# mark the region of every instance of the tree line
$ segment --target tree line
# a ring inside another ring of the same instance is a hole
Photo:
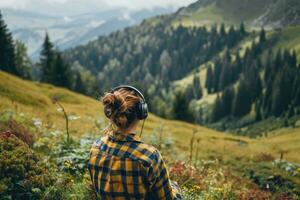
[[[274,54],[270,49],[266,58],[262,62],[262,54],[264,49],[269,49],[271,44],[266,38],[265,32],[262,28],[258,44],[253,42],[251,48],[247,48],[242,59],[237,52],[234,62],[228,52],[222,59],[218,60],[214,63],[214,67],[208,66],[207,70],[205,87],[209,93],[217,92],[217,97],[213,107],[210,122],[216,122],[224,118],[239,118],[249,114],[252,110],[255,115],[255,120],[258,121],[271,117],[290,117],[300,112],[296,108],[300,106],[300,91],[299,87],[300,79],[300,67],[297,63],[296,51],[279,50]]]
[[[175,94],[169,87],[172,82],[182,78],[192,71],[197,69],[200,65],[212,59],[217,54],[225,49],[230,49],[234,47],[250,33],[246,32],[243,22],[238,28],[232,26],[226,29],[224,24],[212,26],[210,30],[205,27],[200,27],[166,26],[165,21],[162,19],[158,21],[145,20],[141,25],[124,29],[124,30],[115,32],[107,36],[101,36],[97,40],[81,46],[68,50],[64,53],[65,58],[71,63],[83,66],[96,75],[96,84],[100,92],[103,92],[115,85],[124,83],[135,85],[141,89],[147,95],[153,97],[149,99],[149,105],[152,112],[161,116],[171,118],[177,118],[178,115],[173,102],[176,99]],[[195,78],[193,84],[189,88],[188,96],[193,99],[199,99],[203,96],[198,79]]]
[[[0,69],[24,78],[35,80],[70,89],[74,91],[92,96],[96,93],[102,93],[115,85],[127,83],[139,87],[146,97],[151,111],[163,117],[191,121],[202,122],[203,110],[191,109],[196,107],[192,105],[203,97],[204,93],[199,74],[199,66],[209,61],[213,61],[206,66],[206,78],[204,86],[208,94],[216,94],[216,98],[210,117],[204,121],[211,123],[217,122],[223,119],[241,118],[251,112],[255,113],[255,120],[259,121],[272,116],[292,116],[300,112],[295,108],[300,105],[300,91],[298,87],[300,83],[300,74],[296,54],[283,49],[276,52],[269,51],[267,56],[262,56],[266,49],[271,49],[274,41],[267,39],[265,29],[260,30],[258,42],[253,42],[250,48],[247,48],[242,57],[239,52],[233,53],[236,46],[245,38],[251,34],[246,31],[243,22],[238,28],[231,26],[226,29],[224,24],[212,26],[210,30],[203,27],[166,26],[164,20],[152,21],[147,19],[140,25],[115,32],[107,36],[101,36],[95,41],[69,50],[63,53],[57,50],[47,34],[43,43],[39,62],[34,64],[28,57],[26,47],[22,42],[14,41],[0,13]],[[193,73],[192,82],[182,90],[178,90],[171,83],[184,77],[189,73]]]

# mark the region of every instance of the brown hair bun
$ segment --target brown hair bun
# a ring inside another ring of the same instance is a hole
[[[120,89],[115,91],[111,93],[106,93],[102,100],[104,107],[104,112],[107,118],[111,119],[113,123],[119,127],[119,128],[124,129],[128,128],[137,118],[136,111],[136,106],[140,101],[140,97],[133,91],[128,90],[123,88]]]

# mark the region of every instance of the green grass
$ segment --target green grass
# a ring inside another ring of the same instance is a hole
[[[225,23],[224,19],[223,19],[218,10],[215,6],[212,5],[205,8],[206,9],[201,9],[195,12],[191,13],[187,16],[180,17],[180,18],[173,21],[173,25],[176,26],[180,24],[184,26],[199,26],[212,25],[216,23],[220,23],[219,24],[223,22]]]
[[[285,158],[292,162],[300,162],[300,158],[297,153],[300,152],[300,128],[294,129],[284,129],[276,131],[276,135],[257,140],[244,137],[235,136],[227,133],[223,133],[203,127],[179,121],[163,119],[151,114],[146,121],[143,138],[148,139],[153,132],[153,128],[159,127],[162,123],[165,127],[165,131],[162,136],[172,138],[179,153],[178,158],[185,158],[188,154],[190,146],[190,142],[194,129],[196,133],[195,137],[201,140],[200,156],[204,157],[208,157],[213,153],[229,160],[238,157],[245,157],[249,158],[254,157],[262,152],[271,154],[277,157],[282,149],[286,150]],[[19,113],[29,113],[30,117],[35,118],[40,118],[44,124],[51,122],[59,129],[64,130],[64,119],[61,113],[57,111],[57,107],[51,103],[51,96],[56,95],[61,97],[61,102],[65,107],[67,112],[80,116],[80,119],[71,122],[72,136],[79,137],[92,130],[93,131],[97,129],[95,123],[91,118],[104,118],[102,105],[99,101],[64,89],[45,84],[34,83],[20,79],[0,71],[0,88],[6,88],[6,90],[0,90],[0,111],[12,109]],[[245,141],[246,145],[241,147],[238,141]],[[99,132],[99,138],[102,133]]]
[[[267,0],[263,1],[259,0],[246,1],[234,0],[223,0],[221,1],[217,1],[217,3],[212,2],[212,3],[206,6],[199,6],[197,3],[187,8],[188,14],[185,13],[176,17],[172,24],[176,26],[180,24],[184,26],[197,26],[210,25],[224,23],[228,25],[239,25],[242,21],[250,24],[252,21],[262,15],[265,11],[267,6],[272,0]]]

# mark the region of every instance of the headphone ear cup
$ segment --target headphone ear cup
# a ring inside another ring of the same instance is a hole
[[[148,116],[148,107],[147,103],[143,103],[143,107],[144,113],[143,111],[144,115],[143,116],[145,117],[142,119],[146,119]]]
[[[138,115],[138,119],[142,120],[147,118],[148,114],[148,108],[147,103],[142,102],[140,103],[139,104]]]

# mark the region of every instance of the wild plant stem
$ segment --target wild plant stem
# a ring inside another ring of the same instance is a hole
[[[62,104],[61,105],[58,101],[56,102],[57,104],[62,110],[63,111],[66,123],[66,126],[67,140],[68,145],[70,143],[69,128],[69,121],[68,116]]]

